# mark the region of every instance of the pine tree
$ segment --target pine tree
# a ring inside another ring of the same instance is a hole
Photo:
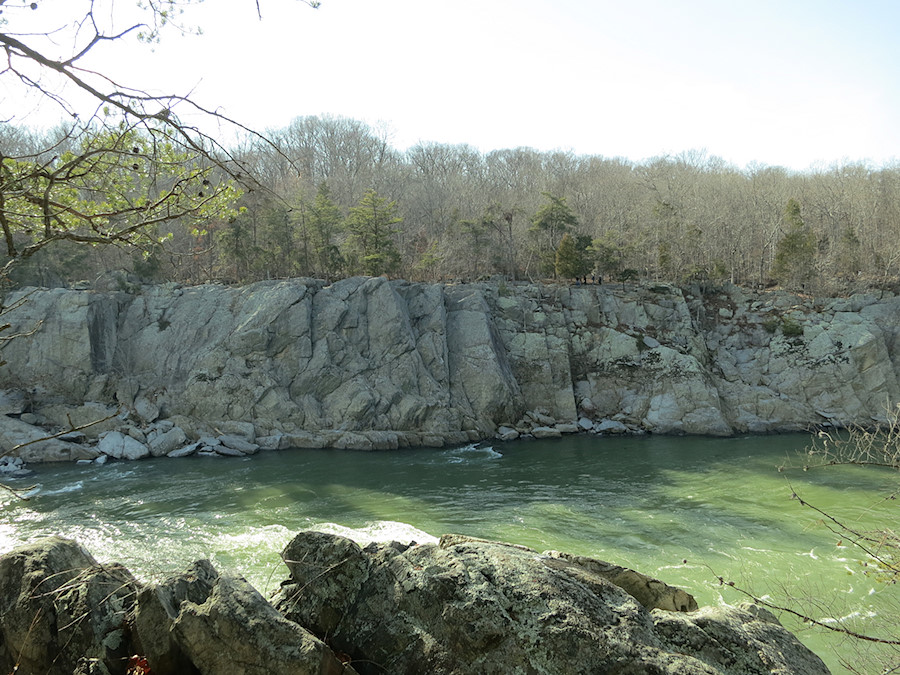
[[[394,272],[399,268],[400,256],[392,237],[396,230],[394,226],[403,220],[396,216],[396,202],[389,202],[384,198],[378,196],[375,190],[368,190],[358,205],[352,208],[344,224],[344,228],[348,234],[346,245],[349,259],[355,263],[358,270],[370,276],[377,276]]]
[[[775,279],[785,286],[802,286],[814,277],[815,271],[816,239],[814,235],[802,218],[800,204],[794,199],[790,199],[785,207],[784,222],[787,228],[787,232],[777,244],[772,272]]]
[[[578,219],[566,203],[565,197],[558,197],[546,192],[542,194],[549,200],[535,213],[532,219],[531,233],[537,236],[538,242],[538,256],[541,261],[541,272],[547,274],[555,274],[555,252],[561,241],[562,236],[577,225]]]
[[[588,274],[591,269],[591,261],[586,250],[590,243],[590,238],[584,237],[574,237],[567,232],[562,238],[555,254],[555,271],[557,276],[561,278],[571,278],[578,279]]]
[[[332,200],[328,185],[324,181],[319,185],[317,193],[309,213],[309,230],[312,236],[312,255],[315,265],[315,271],[318,277],[330,278],[338,274],[343,265],[342,257],[335,241],[341,222],[341,213],[339,208]]]

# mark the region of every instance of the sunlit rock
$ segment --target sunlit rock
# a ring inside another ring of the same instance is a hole
[[[596,560],[552,552],[541,554],[529,548],[446,534],[438,544],[371,544],[363,548],[343,537],[316,532],[302,532],[291,541],[282,553],[290,573],[273,602],[284,615],[313,632],[350,657],[360,673],[606,673],[610,672],[709,675],[757,675],[781,673],[827,674],[827,666],[766,612],[756,607],[699,610],[690,594],[629,569]]]
[[[189,441],[225,434],[267,447],[335,447],[371,450],[422,445],[435,447],[497,437],[501,424],[523,434],[577,421],[578,430],[621,431],[602,425],[614,419],[628,432],[719,435],[804,429],[816,424],[842,425],[884,420],[886,402],[900,399],[900,300],[888,293],[822,301],[724,286],[715,293],[686,295],[667,283],[642,286],[505,284],[440,285],[359,277],[328,284],[308,279],[263,282],[236,288],[212,284],[193,287],[149,286],[134,294],[52,289],[14,291],[6,300],[7,306],[30,291],[27,301],[4,315],[14,332],[35,334],[5,344],[0,380],[8,415],[48,424],[53,433],[121,404],[129,419],[114,418],[76,444],[45,443],[21,450],[28,461],[95,458],[94,437],[102,429],[124,432],[164,455],[186,445],[183,441],[154,449],[154,433],[167,424],[182,429]],[[36,437],[26,428],[1,420],[0,437],[9,447]],[[141,454],[133,443],[128,454]]]

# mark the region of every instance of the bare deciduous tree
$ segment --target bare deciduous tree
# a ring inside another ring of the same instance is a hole
[[[11,268],[59,240],[91,245],[112,244],[148,245],[159,238],[161,225],[177,222],[199,230],[207,220],[225,216],[237,193],[236,184],[254,184],[254,178],[237,158],[210,135],[181,121],[183,112],[199,113],[253,134],[251,130],[182,94],[151,94],[137,86],[119,82],[86,64],[101,51],[107,59],[115,58],[116,48],[138,42],[157,43],[166,29],[187,30],[179,23],[182,10],[196,0],[152,0],[132,6],[88,0],[30,2],[4,0],[0,20],[0,44],[5,56],[0,82],[6,93],[0,106],[4,126],[19,120],[23,112],[52,109],[70,122],[28,147],[4,142],[0,149],[0,223],[6,258],[0,275],[8,275]]]

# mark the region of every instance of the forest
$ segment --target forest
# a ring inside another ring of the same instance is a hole
[[[173,215],[171,197],[179,188],[162,168],[181,161],[174,149],[170,158],[146,167],[140,159],[152,153],[143,145],[156,141],[135,129],[95,132],[63,126],[45,133],[9,125],[0,126],[0,207],[10,219],[40,221],[39,204],[13,207],[24,180],[35,181],[28,194],[42,194],[40,169],[49,175],[69,157],[90,158],[92,142],[116,159],[99,173],[107,177],[105,186],[78,186],[68,170],[65,187],[76,186],[82,201],[104,202],[117,193],[116,213],[139,201],[144,210],[157,194],[167,195],[167,216],[143,221],[139,248],[92,246],[77,237],[38,247],[10,275],[15,283],[54,286],[95,281],[121,269],[140,282],[241,283],[285,277],[312,277],[330,280],[362,274],[430,281],[471,281],[499,275],[510,280],[655,280],[683,284],[701,282],[781,287],[814,294],[841,294],[871,287],[896,288],[900,270],[900,165],[876,167],[853,161],[799,172],[758,164],[741,169],[699,150],[641,161],[514,148],[483,153],[467,145],[421,143],[403,152],[391,146],[390,131],[342,116],[297,117],[288,127],[246,137],[228,148],[229,161],[254,178],[239,184],[214,161],[195,169],[192,207]],[[8,258],[29,245],[35,233],[4,221]]]

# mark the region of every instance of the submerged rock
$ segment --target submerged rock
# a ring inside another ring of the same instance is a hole
[[[0,457],[0,476],[12,478],[24,477],[33,473],[33,471],[27,468],[24,461],[19,457],[4,456],[6,457]],[[90,460],[77,460],[80,461],[86,461],[90,462]]]

